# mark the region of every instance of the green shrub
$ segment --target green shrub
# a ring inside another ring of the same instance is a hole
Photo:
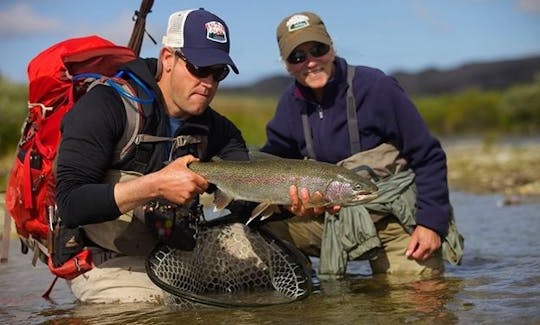
[[[219,91],[211,105],[215,110],[228,117],[241,131],[249,147],[259,147],[263,145],[266,139],[265,130],[265,126],[273,116],[277,102],[277,97],[245,95],[220,95]]]
[[[0,115],[2,119],[0,130],[0,191],[5,190],[8,175],[11,169],[15,149],[21,134],[21,127],[27,113],[27,85],[15,84],[0,76]]]
[[[511,88],[502,95],[500,107],[508,114],[508,127],[513,133],[528,134],[538,133],[540,126],[540,76],[538,76],[535,83],[529,85],[517,86]]]
[[[0,157],[5,155],[8,153],[13,151],[20,137],[20,130],[27,113],[27,86],[25,85],[15,84],[0,76],[0,116],[2,116],[2,126],[0,129]]]
[[[414,99],[419,111],[433,132],[444,135],[471,133],[482,133],[500,129],[504,124],[505,117],[499,106],[500,98],[500,93],[492,91],[488,92],[471,89],[457,94],[451,94],[436,96],[423,97]]]

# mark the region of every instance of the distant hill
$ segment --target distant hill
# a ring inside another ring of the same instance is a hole
[[[526,58],[466,64],[453,69],[441,70],[432,68],[415,73],[410,73],[399,71],[390,74],[394,76],[407,91],[410,95],[423,95],[449,93],[457,92],[465,89],[472,88],[487,90],[503,89],[513,85],[532,82],[536,75],[540,74],[540,55]],[[219,90],[225,93],[236,93],[260,95],[279,95],[292,81],[291,77],[284,74],[264,78],[250,85],[241,87],[229,87]]]
[[[510,86],[518,84],[529,83],[533,81],[536,75],[540,73],[540,56],[526,58],[482,63],[473,63],[464,65],[455,69],[447,70],[428,69],[415,74],[400,72],[391,74],[401,83],[408,93],[416,95],[429,94],[438,94],[451,92],[455,92],[470,88],[475,88],[485,90],[504,89]]]
[[[226,87],[220,88],[219,93],[229,93],[233,94],[237,93],[242,94],[267,95],[271,95],[272,96],[281,94],[292,81],[293,79],[292,77],[284,74],[280,75],[275,75],[263,78],[257,81],[251,85],[246,86],[232,87]]]

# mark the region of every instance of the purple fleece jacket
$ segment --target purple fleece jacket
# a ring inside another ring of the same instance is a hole
[[[435,231],[443,236],[447,233],[450,209],[447,175],[446,156],[439,142],[429,131],[427,126],[414,105],[405,92],[394,78],[377,69],[357,65],[353,82],[353,91],[356,101],[361,150],[369,150],[383,143],[390,143],[397,147],[415,172],[415,183],[417,187],[417,211],[416,222]],[[282,94],[273,118],[266,127],[267,141],[261,151],[283,157],[300,159],[308,156],[303,131],[301,116],[302,107],[307,107],[316,159],[323,162],[335,163],[352,155],[347,125],[346,96],[348,86],[346,80],[347,62],[342,58],[336,57],[334,75],[324,88],[324,94],[321,104],[315,101],[310,89],[295,82]]]

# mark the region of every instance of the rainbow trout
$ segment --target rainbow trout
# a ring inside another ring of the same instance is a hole
[[[233,200],[241,200],[261,203],[253,211],[248,223],[258,216],[263,220],[269,217],[275,212],[279,211],[276,205],[290,205],[290,200],[288,192],[291,185],[295,185],[299,188],[307,188],[310,194],[319,191],[324,197],[318,200],[313,197],[310,203],[310,207],[318,207],[338,205],[347,206],[368,202],[376,197],[377,186],[369,180],[346,168],[331,164],[309,160],[303,160],[277,158],[246,161],[232,161],[194,162],[189,165],[190,169],[204,177],[217,187],[214,197],[214,203],[217,210],[223,209]]]

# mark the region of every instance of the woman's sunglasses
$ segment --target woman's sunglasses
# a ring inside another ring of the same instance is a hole
[[[327,54],[330,50],[330,46],[326,44],[321,43],[317,43],[317,44],[310,48],[308,52],[313,57],[318,58],[323,56]],[[291,64],[298,64],[306,61],[308,53],[303,50],[294,50],[287,58],[287,62]]]
[[[186,67],[189,72],[194,76],[198,78],[205,78],[211,75],[216,82],[219,82],[226,78],[230,71],[229,66],[225,65],[217,67],[213,66],[200,67],[193,64],[188,61],[186,57],[182,54],[180,50],[175,50],[174,53],[186,63]]]

